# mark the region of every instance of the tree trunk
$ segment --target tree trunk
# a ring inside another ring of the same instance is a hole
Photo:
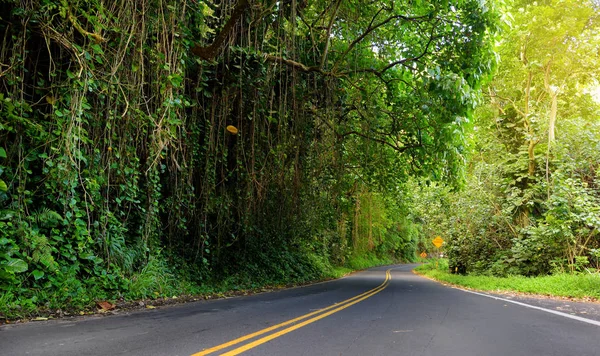
[[[548,142],[546,156],[546,174],[547,190],[548,200],[550,197],[550,168],[549,163],[552,146],[555,140],[555,128],[557,117],[557,100],[558,90],[554,88],[550,85],[550,73],[551,63],[549,62],[546,67],[544,79],[544,84],[546,92],[548,93],[551,99],[551,108],[549,116],[548,125]]]
[[[549,124],[548,141],[549,145],[553,143],[555,140],[555,128],[557,117],[557,92],[553,90],[552,91],[552,98],[551,109],[549,119]]]
[[[528,176],[532,177],[535,173],[536,164],[535,163],[535,154],[534,150],[536,145],[536,142],[532,139],[530,139],[528,145]]]
[[[352,234],[353,238],[353,247],[355,251],[358,248],[359,244],[359,229],[360,207],[360,194],[357,194],[357,196],[355,206],[354,222],[354,226]]]
[[[551,63],[547,63],[544,79],[544,84],[546,92],[548,93],[551,99],[551,108],[549,117],[548,140],[549,147],[555,140],[555,127],[557,116],[557,100],[558,90],[553,88],[550,82],[550,73]]]
[[[373,204],[372,197],[371,193],[368,194],[369,198],[368,202],[369,206],[368,217],[368,248],[371,252],[374,248],[373,234],[372,221],[372,216]]]
[[[528,176],[533,176],[535,172],[535,154],[534,150],[537,143],[534,139],[534,131],[529,118],[530,94],[531,88],[531,84],[533,77],[532,73],[529,71],[525,92],[526,95],[525,98],[524,123],[525,129],[529,136],[528,141]]]

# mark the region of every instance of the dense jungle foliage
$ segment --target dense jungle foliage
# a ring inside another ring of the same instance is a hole
[[[500,20],[492,4],[481,0],[438,1],[176,0],[115,1],[95,0],[6,0],[0,1],[0,262],[1,305],[6,310],[85,305],[101,299],[141,298],[207,290],[218,285],[234,288],[323,278],[336,266],[358,268],[378,263],[413,259],[421,236],[419,224],[411,219],[411,201],[406,184],[411,176],[458,183],[464,174],[465,135],[484,80],[489,77],[495,62],[492,39]]]
[[[453,191],[442,185],[422,189],[416,194],[424,229],[431,234],[440,231],[448,236],[447,249],[453,271],[501,276],[510,275],[533,276],[564,272],[592,272],[600,269],[600,81],[600,31],[600,3],[593,1],[567,1],[516,1],[506,9],[501,39],[497,46],[500,62],[494,80],[484,88],[485,104],[479,107],[475,115],[475,129],[470,135],[471,149],[465,190]]]
[[[600,207],[597,179],[600,147],[599,109],[591,94],[598,77],[597,4],[590,1],[518,1],[509,5],[483,0],[448,1],[175,0],[110,1],[100,0],[0,0],[0,300],[1,312],[20,313],[40,307],[86,306],[100,299],[142,298],[312,280],[329,276],[336,267],[360,268],[376,263],[415,259],[415,252],[429,249],[431,236],[445,236],[451,260],[463,272],[540,274],[562,269],[579,270],[598,262]],[[498,61],[497,79],[489,81]]]

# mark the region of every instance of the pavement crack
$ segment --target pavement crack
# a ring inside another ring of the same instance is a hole
[[[445,321],[449,313],[450,308],[448,307],[446,310],[446,312],[444,316],[440,322],[440,326],[441,324],[442,326]]]
[[[421,355],[425,355],[425,352],[428,350],[432,343],[434,338],[435,338],[436,334],[435,332],[434,332],[428,342],[424,349],[422,350]]]
[[[426,351],[430,348],[437,333],[435,331],[430,338],[427,344],[424,348],[421,353],[421,355],[424,355]],[[450,307],[446,308],[446,311],[439,324],[439,325],[443,325],[449,313]]]

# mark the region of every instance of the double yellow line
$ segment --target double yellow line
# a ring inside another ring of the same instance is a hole
[[[388,269],[383,283],[377,287],[361,294],[343,301],[334,304],[327,307],[301,316],[238,338],[194,354],[191,356],[200,356],[207,355],[240,343],[291,324],[293,325],[239,347],[226,353],[221,354],[221,356],[228,356],[237,355],[262,344],[295,330],[331,315],[360,302],[382,291],[388,286],[391,279],[391,269]]]

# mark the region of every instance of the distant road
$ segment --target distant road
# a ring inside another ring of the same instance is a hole
[[[411,269],[416,265],[399,265],[370,269],[335,281],[259,295],[185,304],[107,317],[92,317],[76,321],[70,319],[0,326],[0,355],[42,355],[46,356],[91,355],[233,355],[241,353],[245,355],[372,355],[499,356],[532,355],[583,356],[600,355],[600,326],[535,309],[450,288],[412,274]]]

